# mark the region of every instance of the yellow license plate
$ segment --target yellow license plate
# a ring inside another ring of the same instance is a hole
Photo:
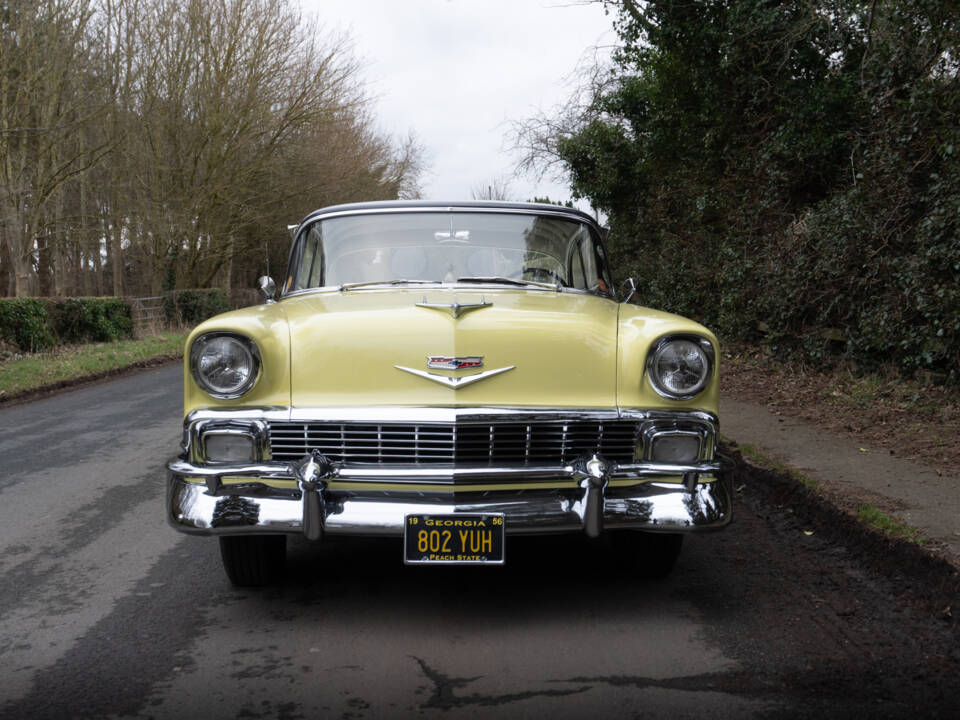
[[[406,516],[404,530],[404,563],[409,564],[503,564],[505,560],[505,523],[503,514],[466,514],[446,515],[412,514]]]

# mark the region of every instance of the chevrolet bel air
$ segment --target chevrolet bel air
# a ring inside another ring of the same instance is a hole
[[[271,278],[260,278],[265,304],[216,316],[197,327],[186,342],[185,414],[180,456],[168,465],[167,515],[172,526],[186,533],[218,536],[225,573],[238,586],[273,582],[283,571],[289,534],[314,541],[333,535],[396,536],[404,563],[502,565],[508,545],[522,534],[580,533],[642,575],[665,576],[676,562],[685,533],[723,527],[731,518],[730,472],[718,452],[718,344],[712,332],[688,319],[631,304],[636,288],[632,280],[616,294],[601,229],[587,213],[549,205],[478,202],[436,203],[419,201],[349,204],[318,210],[296,228],[287,273],[279,292]]]

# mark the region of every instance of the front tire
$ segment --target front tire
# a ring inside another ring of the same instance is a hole
[[[615,552],[620,563],[629,567],[640,577],[650,579],[664,579],[671,573],[681,552],[684,534],[654,533],[626,530],[614,532],[612,539]]]
[[[242,535],[240,536],[223,536],[219,538],[222,563],[225,571],[232,584],[239,587],[257,587],[271,584],[281,579],[284,573],[286,558],[286,535]]]

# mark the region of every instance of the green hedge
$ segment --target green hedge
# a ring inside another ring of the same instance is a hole
[[[119,298],[1,298],[0,303],[0,341],[15,345],[22,352],[32,352],[49,348],[58,344],[111,341],[132,336],[131,308],[127,302]]]
[[[57,339],[62,343],[105,342],[131,337],[133,329],[130,304],[123,299],[114,297],[105,298],[68,298],[60,300],[49,300],[47,308],[48,323]]]
[[[0,341],[14,345],[24,352],[32,352],[53,346],[57,342],[47,324],[47,305],[44,299],[30,298],[1,298],[0,303]]]
[[[112,341],[132,337],[133,331],[131,303],[121,298],[107,297],[103,298],[0,298],[0,342],[12,345],[22,352],[33,352],[50,348],[59,344]],[[185,326],[195,325],[212,316],[231,310],[229,297],[222,288],[177,290],[166,293],[164,297],[164,312],[169,322]]]
[[[220,288],[210,289],[186,289],[167,292],[164,296],[164,309],[166,317],[169,322],[187,326],[195,325],[213,316],[231,310],[230,301],[226,292]]]
[[[781,358],[790,357],[821,367],[897,370],[960,385],[960,102],[955,67],[960,47],[960,26],[956,0],[912,0],[908,2],[759,2],[755,0],[651,0],[641,3],[612,3],[620,45],[613,51],[611,73],[575,120],[561,116],[529,123],[520,137],[530,147],[553,147],[570,174],[574,196],[587,198],[610,217],[610,247],[621,276],[635,275],[643,303],[700,319],[726,339],[762,342]]]

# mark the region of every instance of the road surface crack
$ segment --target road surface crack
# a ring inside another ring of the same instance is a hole
[[[502,705],[537,697],[559,697],[577,694],[590,690],[590,685],[564,690],[535,690],[499,695],[486,695],[478,693],[463,696],[457,695],[455,691],[466,687],[484,676],[462,678],[450,677],[431,667],[422,659],[415,656],[409,656],[419,664],[423,673],[434,685],[433,693],[427,702],[420,707],[425,708],[449,709],[473,705],[486,707]]]

